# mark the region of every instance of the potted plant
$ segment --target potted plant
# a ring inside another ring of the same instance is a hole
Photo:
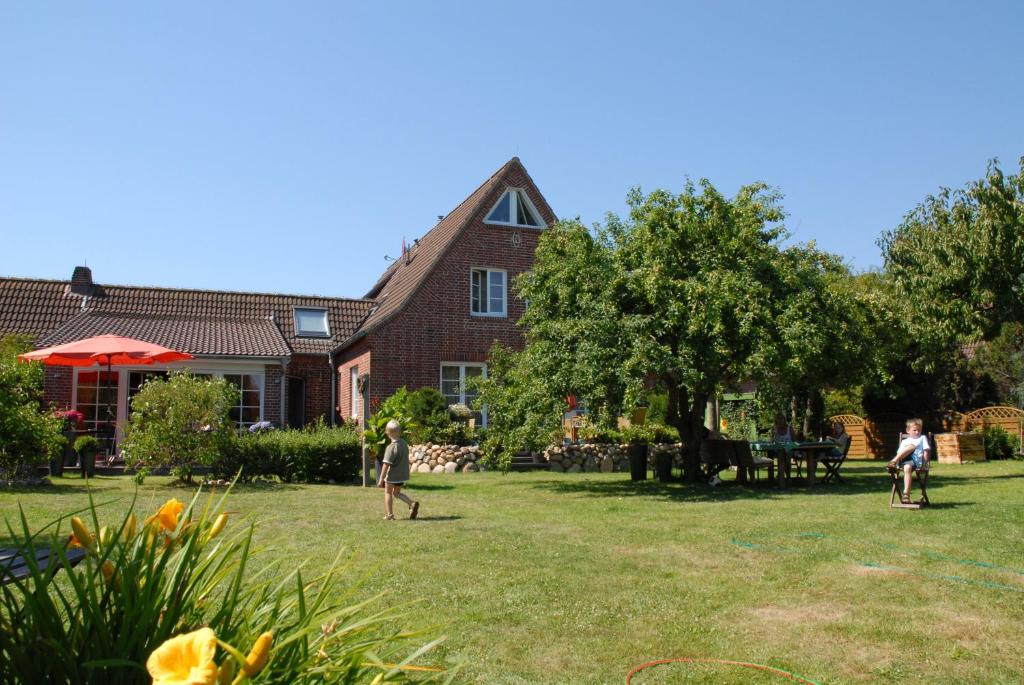
[[[95,457],[101,447],[100,441],[95,437],[91,435],[84,435],[79,437],[75,440],[74,447],[79,456],[79,464],[83,477],[92,477],[95,473]]]
[[[61,467],[73,465],[77,458],[74,448],[74,442],[79,432],[84,426],[84,416],[81,411],[73,410],[61,410],[55,412],[55,416],[63,422],[62,431],[66,441],[64,446],[62,463]]]
[[[648,435],[642,426],[631,426],[622,431],[622,437],[628,444],[628,454],[630,465],[631,479],[635,481],[646,480],[648,465]]]

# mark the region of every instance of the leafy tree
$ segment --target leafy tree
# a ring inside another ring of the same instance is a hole
[[[914,361],[917,368],[931,369],[939,363],[952,347],[979,340],[990,340],[998,336],[1003,323],[1024,323],[1024,160],[1022,156],[1018,175],[1005,175],[994,160],[989,163],[985,177],[958,190],[943,188],[934,196],[930,196],[906,216],[900,226],[883,234],[879,241],[888,278],[907,311],[907,332],[920,340],[921,348]]]
[[[139,463],[146,469],[156,466],[170,467],[174,475],[187,482],[192,483],[192,471],[195,465],[212,465],[218,458],[237,427],[230,417],[230,408],[238,403],[238,389],[225,379],[203,379],[184,372],[175,372],[166,379],[151,379],[145,382],[132,401],[132,414],[125,433],[124,449],[132,463]]]
[[[55,416],[44,411],[42,406],[43,388],[43,365],[37,362],[25,363],[17,361],[17,355],[32,349],[31,339],[17,336],[9,336],[0,340],[0,471],[13,476],[28,467],[58,456],[65,442],[62,432],[63,422]]]

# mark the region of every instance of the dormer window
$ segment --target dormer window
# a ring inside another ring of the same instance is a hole
[[[330,332],[326,309],[302,308],[295,308],[294,313],[295,327],[296,335],[300,337],[330,337]]]
[[[536,209],[525,192],[520,189],[509,189],[502,196],[487,216],[484,223],[539,228],[544,226]]]

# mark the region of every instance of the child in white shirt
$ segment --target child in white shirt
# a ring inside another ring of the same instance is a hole
[[[906,422],[907,437],[902,440],[897,451],[897,455],[888,463],[889,467],[893,469],[902,469],[904,473],[904,487],[901,499],[902,503],[910,503],[910,490],[913,470],[928,470],[931,448],[927,438],[922,433],[923,423],[920,418],[912,418]]]

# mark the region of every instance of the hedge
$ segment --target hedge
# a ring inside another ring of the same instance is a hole
[[[229,441],[220,457],[213,466],[213,475],[230,478],[241,470],[240,480],[249,481],[276,477],[285,482],[318,483],[355,481],[361,468],[361,440],[354,430],[346,427],[332,428],[319,424],[305,429],[276,430],[251,434],[239,434]]]

